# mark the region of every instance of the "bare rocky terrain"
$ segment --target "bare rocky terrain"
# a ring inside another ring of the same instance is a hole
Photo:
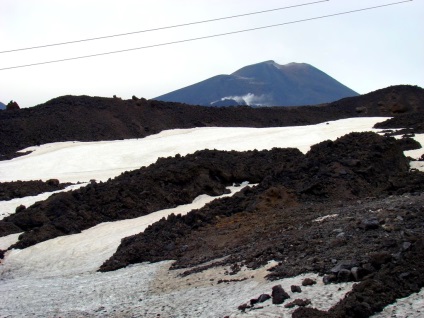
[[[326,283],[356,281],[353,291],[326,313],[300,305],[292,317],[369,317],[397,299],[419,291],[424,285],[424,193],[424,173],[409,170],[410,158],[404,157],[403,150],[421,147],[407,137],[422,132],[421,115],[424,109],[424,89],[410,86],[395,86],[357,97],[344,99],[327,105],[255,109],[243,107],[213,109],[138,99],[129,100],[83,97],[61,97],[29,110],[0,111],[0,153],[10,157],[18,150],[39,143],[70,140],[94,140],[142,137],[165,129],[204,126],[291,126],[359,116],[395,116],[377,127],[386,129],[386,136],[370,133],[352,133],[333,141],[326,141],[316,145],[305,155],[296,149],[274,149],[267,151],[231,152],[204,150],[182,157],[162,158],[152,165],[128,172],[104,183],[94,183],[75,191],[57,194],[30,207],[25,207],[0,222],[0,236],[24,232],[13,248],[24,248],[57,236],[77,233],[102,222],[137,217],[161,209],[189,202],[202,193],[217,195],[225,192],[225,186],[246,181],[258,185],[243,190],[232,197],[214,201],[202,208],[181,216],[172,215],[150,226],[142,233],[123,239],[116,253],[100,267],[99,271],[112,271],[135,263],[174,260],[173,269],[187,268],[185,275],[192,274],[191,266],[209,262],[208,267],[230,264],[232,273],[237,273],[242,266],[257,268],[272,260],[279,262],[268,274],[270,280],[311,272],[319,273]],[[399,139],[391,137],[399,127],[405,138]],[[40,125],[48,127],[40,132]]]

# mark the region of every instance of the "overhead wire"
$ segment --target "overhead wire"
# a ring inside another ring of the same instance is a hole
[[[402,1],[394,2],[375,6],[352,10],[314,17],[281,23],[258,27],[222,33],[187,39],[168,42],[150,45],[134,48],[125,49],[94,54],[48,61],[15,66],[0,68],[0,71],[12,69],[28,67],[68,61],[89,58],[120,53],[138,50],[151,48],[170,45],[181,43],[190,42],[200,40],[213,38],[242,33],[288,25],[321,19],[344,15],[349,14],[360,12],[367,11],[400,4],[413,1],[414,0],[406,0]]]
[[[219,21],[260,14],[272,12],[289,9],[321,3],[331,1],[329,0],[320,0],[316,1],[283,7],[271,9],[229,16],[210,19],[192,22],[160,27],[142,30],[110,35],[96,37],[76,40],[56,43],[40,45],[36,46],[0,51],[0,54],[21,51],[37,49],[56,46],[66,45],[84,42],[106,39],[111,38],[131,35],[156,31],[189,26]]]

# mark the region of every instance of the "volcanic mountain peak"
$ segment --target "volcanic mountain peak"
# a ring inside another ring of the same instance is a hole
[[[306,63],[292,63],[281,65],[272,60],[246,66],[229,75],[219,75],[155,98],[155,99],[207,106],[221,106],[240,105],[261,106],[294,106],[318,104],[334,101],[346,97],[357,96],[358,94],[318,69]]]

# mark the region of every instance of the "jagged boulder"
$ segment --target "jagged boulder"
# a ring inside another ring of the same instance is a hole
[[[19,110],[20,108],[17,102],[12,100],[12,101],[9,102],[6,106],[6,110]]]

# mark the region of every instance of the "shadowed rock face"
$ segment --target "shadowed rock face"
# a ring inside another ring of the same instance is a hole
[[[141,99],[122,100],[118,98],[110,98],[79,96],[64,96],[53,99],[44,104],[15,111],[0,112],[0,159],[4,160],[16,156],[15,152],[30,146],[61,141],[88,141],[113,140],[144,137],[167,129],[211,126],[228,127],[272,127],[314,124],[326,121],[359,116],[398,116],[400,105],[403,110],[402,114],[422,112],[424,107],[424,90],[418,87],[408,86],[394,86],[356,97],[346,98],[330,104],[318,106],[286,107],[253,108],[244,106],[236,107],[203,107]],[[392,105],[399,105],[398,109]]]

